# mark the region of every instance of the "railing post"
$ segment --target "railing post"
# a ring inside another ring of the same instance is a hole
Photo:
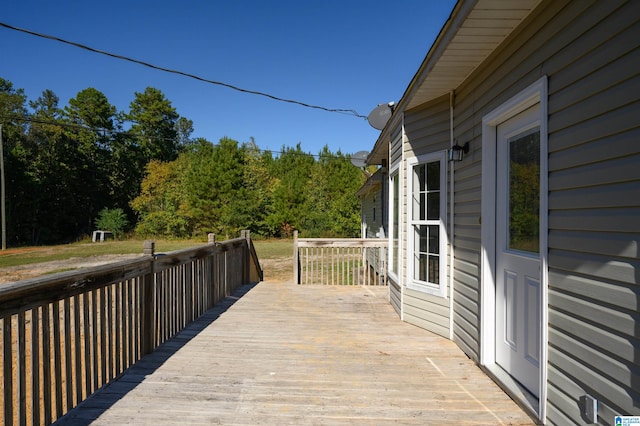
[[[381,247],[379,248],[380,252],[380,276],[378,280],[379,284],[382,285],[387,285],[387,259],[388,253],[386,248],[385,247]]]
[[[244,285],[250,283],[250,255],[251,257],[250,248],[250,230],[242,230],[241,233],[241,237],[245,239],[246,243],[244,246],[243,255],[243,280],[242,284]]]
[[[207,297],[206,308],[207,310],[218,302],[217,297],[217,289],[218,281],[215,274],[216,274],[215,261],[217,255],[214,254],[208,258],[206,267],[207,269],[206,277],[207,277],[205,285],[208,285],[208,290],[206,290]],[[208,244],[216,244],[215,234],[210,232],[208,235]]]
[[[293,264],[294,282],[296,284],[300,284],[299,256],[298,243],[298,231],[294,229],[294,242],[293,246],[294,254],[294,266]]]
[[[150,354],[155,348],[155,333],[156,333],[154,309],[154,296],[153,279],[155,247],[154,241],[146,240],[143,247],[143,255],[151,255],[150,262],[150,271],[142,277],[142,309],[140,331],[142,339],[141,345],[143,354]]]
[[[145,240],[143,243],[143,254],[145,255],[149,255],[153,256],[155,253],[155,242],[152,240]]]

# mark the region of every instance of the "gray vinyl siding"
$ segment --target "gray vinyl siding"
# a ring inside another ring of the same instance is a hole
[[[389,168],[396,167],[402,160],[402,126],[398,126],[391,132],[390,147],[390,157]],[[397,275],[398,281],[389,276],[389,295],[391,304],[399,316],[402,316],[402,290],[400,280],[403,272],[400,270]],[[404,232],[402,224],[403,222],[403,217],[400,217],[399,233],[398,238],[400,242],[403,238]],[[401,164],[397,171],[398,175],[402,183],[404,171]],[[391,210],[388,214],[389,227],[392,227],[393,213]],[[402,203],[403,198],[402,191],[402,187],[399,187],[400,192],[399,202]],[[403,246],[401,244],[399,256],[403,255],[402,250]],[[392,242],[390,241],[389,251],[392,249]],[[401,207],[401,213],[405,209]]]
[[[430,295],[423,292],[405,288],[404,301],[404,320],[409,323],[418,326],[431,332],[449,338],[449,299]]]
[[[464,161],[456,165],[455,186],[454,339],[470,357],[477,359],[479,344],[480,295],[481,127],[482,117],[543,76],[548,76],[548,193],[549,331],[548,424],[582,424],[578,402],[581,395],[589,394],[599,399],[599,422],[611,425],[614,414],[638,414],[640,395],[640,253],[640,87],[640,1],[544,1],[506,41],[456,91],[455,101],[454,136],[460,143],[470,142],[471,151]]]
[[[481,195],[481,164],[477,159],[481,156],[477,151],[478,143],[471,142],[472,148],[465,161],[455,164],[454,225],[453,247],[455,259],[454,265],[454,314],[453,339],[465,352],[472,359],[479,361],[480,320],[479,299],[480,277],[481,224],[480,219]],[[459,143],[464,144],[467,139],[462,139]]]
[[[640,397],[640,295],[640,264],[638,247],[640,242],[640,147],[638,140],[640,128],[640,2],[597,2],[586,10],[574,2],[564,10],[576,18],[570,31],[573,41],[561,46],[545,67],[552,76],[549,81],[549,390],[559,398],[549,398],[549,421],[561,425],[564,418],[581,419],[577,403],[581,395],[590,394],[599,400],[599,417],[604,424],[613,423],[614,414],[637,414]]]
[[[391,132],[390,155],[390,160],[389,164],[392,165],[398,164],[402,159],[402,140],[401,136],[402,128],[403,127],[399,126]]]
[[[450,119],[449,96],[446,95],[427,104],[405,112],[404,124],[405,136],[405,158],[419,156],[445,150],[450,146]],[[411,289],[405,287],[404,292],[403,306],[404,320],[415,325],[448,338],[450,334],[450,305],[448,297],[442,297]],[[406,250],[403,250],[405,269],[403,277],[404,283],[409,260],[406,257]],[[448,276],[440,277],[447,286],[447,295],[449,295]],[[405,218],[401,225],[406,229],[408,219],[405,211]],[[406,180],[403,190],[408,201],[411,195],[406,192]],[[448,262],[448,257],[443,256],[443,261]],[[443,212],[446,218],[449,212]]]
[[[381,204],[381,194],[380,189],[367,194],[361,198],[362,220],[365,225],[366,223],[366,233],[365,238],[378,238],[377,234],[381,231],[382,225],[381,221],[382,217],[383,207]],[[375,216],[374,213],[374,208],[375,210]]]
[[[450,120],[449,95],[447,95],[414,109],[406,111],[404,120],[406,141],[404,148],[407,156],[418,156],[448,149],[450,144]]]
[[[389,291],[390,302],[392,306],[396,312],[400,317],[401,313],[401,289],[399,284],[389,277],[388,279]]]
[[[360,201],[361,205],[361,215],[362,225],[366,227],[366,234],[362,236],[365,238],[369,238],[370,230],[373,221],[372,216],[373,196],[370,194],[366,194],[368,195],[362,196]]]

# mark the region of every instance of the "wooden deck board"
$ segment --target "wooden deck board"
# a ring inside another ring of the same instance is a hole
[[[386,287],[296,286],[291,284],[263,282],[236,300],[228,300],[212,310],[182,333],[134,366],[117,381],[107,386],[58,422],[65,425],[88,424],[102,425],[121,424],[228,424],[232,425],[283,424],[439,424],[516,425],[533,424],[529,417],[450,341],[400,321],[386,299]]]

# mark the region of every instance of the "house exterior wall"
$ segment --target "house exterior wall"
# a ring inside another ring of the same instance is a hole
[[[404,131],[405,135],[404,152],[405,159],[416,157],[435,152],[448,150],[450,143],[450,119],[449,96],[447,95],[412,110],[406,111],[404,117]],[[449,300],[450,294],[448,285],[444,297],[427,293],[407,287],[407,268],[410,263],[406,250],[403,250],[404,265],[403,274],[404,295],[403,302],[404,320],[411,323],[448,338],[450,329],[450,305]],[[405,200],[410,200],[411,195],[407,193],[407,181],[405,178],[403,189]],[[405,211],[403,224],[405,228],[408,219]],[[449,282],[448,275],[440,278],[447,284]],[[448,211],[442,212],[444,220],[448,217]],[[445,254],[442,261],[448,264],[448,258]]]
[[[370,175],[364,186],[359,190],[358,194],[360,199],[361,209],[362,238],[387,238],[387,225],[386,215],[387,209],[386,200],[388,196],[388,185],[386,171],[386,167],[380,167],[371,177]],[[371,269],[370,272],[379,276],[386,267],[386,250],[366,250],[366,261]]]
[[[404,211],[402,204],[403,197],[402,192],[402,183],[404,180],[404,166],[402,161],[403,141],[403,129],[402,124],[398,124],[391,132],[389,152],[389,177],[396,175],[400,183],[399,187],[400,191],[400,205],[398,206],[400,214],[397,240],[400,246],[398,252],[402,255],[404,232],[402,225],[404,220],[402,215]],[[402,269],[398,273],[389,273],[388,279],[389,281],[389,292],[390,302],[398,315],[402,318],[402,289],[401,285]],[[393,224],[393,210],[389,209],[388,217],[389,229],[388,235],[390,235]],[[393,241],[390,241],[389,247],[389,251],[393,250]],[[402,268],[403,262],[400,260],[398,265]],[[390,188],[389,195],[389,199],[393,196]],[[388,205],[391,205],[391,198]]]
[[[482,117],[543,76],[548,77],[548,376],[547,421],[551,424],[582,424],[579,401],[587,393],[599,400],[598,416],[606,424],[612,423],[615,414],[638,414],[640,407],[640,231],[640,68],[640,1],[560,1],[554,0],[541,3],[517,30],[455,91],[454,112],[454,138],[462,143],[470,141],[471,151],[462,162],[457,164],[455,173],[454,320],[453,339],[473,359],[479,362],[480,329]],[[419,143],[420,149],[428,149],[430,138],[423,138]]]
[[[376,188],[361,196],[361,205],[362,223],[364,231],[363,238],[379,238],[384,237],[384,231],[382,223],[382,214],[384,210],[382,204],[382,190],[381,186],[377,186]]]

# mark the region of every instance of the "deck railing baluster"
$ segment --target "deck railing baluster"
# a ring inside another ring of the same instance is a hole
[[[342,285],[386,285],[386,266],[384,259],[387,254],[387,240],[379,239],[346,239],[298,238],[297,231],[294,235],[294,280],[299,284]]]
[[[40,338],[41,334],[40,325],[40,309],[36,307],[31,312],[31,390],[32,424],[39,425],[41,416],[40,417],[41,410],[40,393],[41,389],[40,382]]]
[[[16,394],[18,398],[18,424],[21,425],[26,424],[26,359],[25,355],[26,345],[25,335],[26,331],[25,326],[25,312],[20,312],[17,316],[17,342],[18,346],[17,351],[17,364],[18,385]]]
[[[219,301],[256,275],[262,274],[247,230],[242,237],[219,243],[214,240],[205,246],[155,256],[153,244],[145,246],[145,257],[78,271],[66,272],[0,286],[0,381],[0,421],[7,425],[49,424],[62,416],[156,347],[173,336]]]
[[[13,424],[13,374],[12,327],[12,320],[11,315],[3,319],[2,335],[3,339],[3,380],[4,418],[4,424]]]

